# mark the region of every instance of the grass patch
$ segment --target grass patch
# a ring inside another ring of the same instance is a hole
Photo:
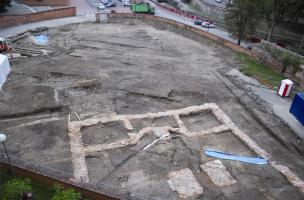
[[[270,84],[275,88],[279,86],[281,81],[281,80],[286,79],[286,77],[280,73],[276,71],[275,71],[269,67],[262,64],[258,63],[257,62],[246,55],[242,54],[238,54],[238,58],[242,63],[242,65],[240,71],[246,75],[252,77],[260,79]]]

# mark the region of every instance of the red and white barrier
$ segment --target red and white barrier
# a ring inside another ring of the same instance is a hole
[[[280,95],[282,97],[288,97],[292,88],[293,84],[294,84],[291,80],[287,79],[285,79],[281,81],[281,84],[279,88],[278,89],[278,95]]]
[[[147,0],[154,3],[156,7],[163,9],[167,11],[175,14],[180,16],[181,17],[190,18],[188,19],[195,20],[202,20],[203,22],[203,19],[195,15],[187,13],[187,12],[182,11],[172,8],[162,5],[161,4],[157,2],[152,0]]]

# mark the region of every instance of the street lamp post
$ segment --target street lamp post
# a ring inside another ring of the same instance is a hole
[[[6,139],[6,135],[0,132],[0,141],[3,145],[5,151],[9,164],[12,175],[15,175],[13,167],[9,156],[8,153],[5,143]]]

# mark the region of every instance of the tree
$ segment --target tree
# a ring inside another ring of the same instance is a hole
[[[299,22],[300,19],[304,20],[304,1],[302,0],[289,0],[288,11],[287,15],[288,19],[292,21],[292,22],[297,24],[301,24],[301,22]],[[299,50],[302,50],[304,46],[304,31],[302,28],[302,33],[298,47]]]
[[[266,0],[266,4],[265,15],[270,28],[269,29],[267,40],[270,41],[273,33],[276,26],[285,21],[290,20],[288,21],[293,21],[294,23],[298,23],[298,20],[304,16],[304,1],[302,0]]]
[[[278,24],[282,23],[286,16],[289,3],[288,0],[267,0],[266,3],[265,16],[270,28],[268,32],[267,42],[268,41],[270,41],[275,28]]]
[[[303,34],[302,34],[300,42],[298,48],[300,50],[302,50],[304,45],[304,31]]]
[[[233,2],[233,6],[229,7],[225,16],[225,22],[228,28],[227,28],[230,33],[237,36],[238,40],[237,44],[240,45],[242,40],[246,35],[254,33],[256,29],[257,24],[261,21],[264,11],[265,5],[264,7],[265,1],[263,0],[234,0]]]
[[[11,1],[12,0],[0,0],[0,13],[3,12],[7,11],[6,10],[7,5],[8,6],[12,6],[10,5]]]
[[[287,1],[288,5],[287,10],[287,14],[286,14],[289,20],[290,19],[292,22],[297,23],[298,23],[300,18],[304,19],[304,1],[302,0],[289,0]]]
[[[285,54],[283,57],[282,61],[283,67],[282,65],[281,72],[282,74],[286,72],[289,67],[291,66],[292,62],[292,55],[290,54]]]

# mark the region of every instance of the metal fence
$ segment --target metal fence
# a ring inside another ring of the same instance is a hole
[[[17,176],[25,177],[51,187],[55,184],[59,184],[67,188],[72,188],[81,193],[83,197],[89,198],[93,200],[105,200],[128,199],[135,199],[133,200],[145,199],[149,200],[154,198],[144,195],[131,192],[126,189],[121,188],[106,184],[101,181],[96,180],[92,180],[88,183],[81,182],[77,182],[73,181],[74,173],[65,171],[41,164],[34,161],[31,161],[20,158],[13,155],[9,155],[12,165],[13,170]],[[0,152],[0,167],[9,169],[10,165],[8,164],[6,155]]]

